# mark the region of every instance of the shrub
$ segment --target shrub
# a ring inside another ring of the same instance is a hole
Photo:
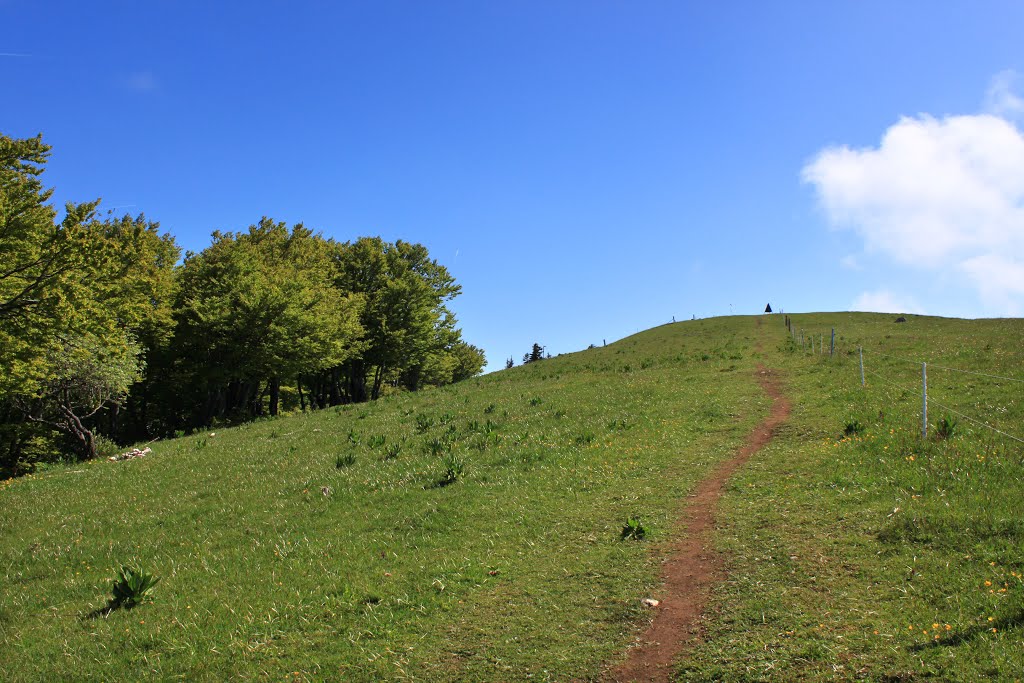
[[[94,444],[96,452],[96,457],[102,459],[106,459],[112,456],[118,455],[121,449],[116,442],[100,434],[94,434]]]

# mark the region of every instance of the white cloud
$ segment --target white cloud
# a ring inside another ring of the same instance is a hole
[[[1006,70],[996,75],[991,81],[985,97],[984,110],[988,113],[1005,118],[1017,119],[1024,115],[1024,99],[1015,94],[1014,89],[1018,76],[1014,70]]]
[[[947,276],[953,284],[961,283],[974,289],[986,304],[1007,312],[1024,302],[1024,136],[1012,122],[991,114],[945,117],[940,119],[924,114],[902,118],[885,132],[878,147],[855,149],[845,146],[824,148],[802,170],[802,180],[814,187],[829,222],[834,228],[854,230],[864,241],[866,254],[881,254],[898,263]],[[1004,109],[1023,104],[1004,84],[990,91]]]
[[[1008,315],[1019,316],[1023,312],[1020,302],[1024,301],[1024,263],[1001,254],[984,254],[967,260],[960,264],[960,269],[968,275],[986,303],[994,308],[1001,309]]]
[[[923,310],[912,297],[904,297],[895,295],[888,290],[883,289],[862,293],[855,299],[851,306],[851,310],[865,312],[900,313],[923,313]]]

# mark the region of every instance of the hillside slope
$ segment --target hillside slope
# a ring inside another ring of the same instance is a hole
[[[1019,681],[1024,673],[1024,555],[1024,529],[1019,502],[1024,499],[1024,403],[1024,320],[963,320],[908,316],[907,323],[895,323],[896,316],[861,314],[792,315],[795,336],[781,344],[772,362],[784,369],[793,413],[768,447],[734,478],[731,490],[721,501],[717,547],[725,551],[728,580],[717,586],[705,622],[705,639],[679,667],[679,680]],[[927,362],[928,438],[922,438],[922,362]],[[831,328],[836,328],[836,355],[828,357]],[[859,348],[863,348],[866,386],[861,385]]]
[[[696,321],[658,328],[601,348],[555,358],[440,389],[157,443],[147,458],[59,469],[7,483],[0,492],[0,565],[5,579],[0,587],[0,667],[8,681],[76,678],[84,672],[98,679],[136,679],[149,675],[192,679],[267,678],[374,680],[389,678],[512,680],[530,676],[593,678],[624,649],[643,616],[639,600],[651,591],[658,567],[648,548],[664,539],[682,499],[715,463],[733,451],[768,405],[753,378],[755,318]],[[96,617],[110,596],[110,579],[127,562],[160,576],[153,603]],[[648,533],[645,542],[619,540],[629,517],[639,518]]]
[[[967,321],[914,317],[902,325],[881,314],[818,314],[793,317],[804,343],[788,334],[781,316],[719,318],[662,326],[612,344],[434,390],[157,443],[146,459],[60,468],[0,485],[0,671],[4,680],[119,679],[455,680],[598,679],[622,658],[651,618],[639,600],[659,594],[659,566],[675,521],[698,483],[739,447],[770,404],[754,378],[758,362],[777,370],[794,411],[771,445],[736,474],[717,515],[716,543],[724,551],[728,579],[714,589],[702,639],[680,663],[680,680],[882,680],[1008,678],[1024,667],[1020,636],[1024,613],[1019,506],[1024,470],[1019,443],[960,417],[946,439],[920,438],[920,365],[929,361],[932,399],[1011,435],[1023,436],[1024,325],[1019,321]],[[160,576],[151,603],[105,612],[112,577],[127,562]],[[810,333],[824,337],[837,328],[836,354],[811,353]],[[647,532],[644,542],[620,539],[628,518],[638,518]],[[864,346],[869,385],[860,387],[857,346]],[[984,374],[963,375],[937,365]]]

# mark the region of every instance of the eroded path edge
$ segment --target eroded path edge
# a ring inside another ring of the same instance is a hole
[[[673,662],[699,634],[699,620],[705,609],[711,587],[723,577],[721,556],[711,547],[716,507],[726,484],[734,472],[770,441],[777,427],[787,419],[791,406],[783,394],[777,373],[759,364],[756,371],[758,381],[772,401],[769,415],[749,434],[745,443],[731,458],[721,463],[710,476],[700,483],[689,499],[681,517],[679,538],[672,545],[662,567],[663,590],[664,598],[656,609],[654,621],[642,637],[639,645],[630,649],[627,660],[608,673],[605,680],[619,682],[633,681],[666,682],[670,680]]]

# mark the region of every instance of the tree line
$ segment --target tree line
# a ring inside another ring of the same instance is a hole
[[[211,244],[199,253],[182,254],[173,237],[144,216],[100,216],[99,201],[67,204],[60,219],[40,178],[51,150],[41,137],[17,139],[0,137],[0,471],[16,474],[38,461],[68,456],[94,458],[103,439],[127,443],[280,412],[287,408],[311,409],[376,399],[385,392],[448,384],[480,373],[486,361],[482,350],[464,341],[448,304],[461,288],[422,245],[367,236],[347,243],[326,238],[300,224],[289,226],[266,217],[242,232],[213,232]]]

